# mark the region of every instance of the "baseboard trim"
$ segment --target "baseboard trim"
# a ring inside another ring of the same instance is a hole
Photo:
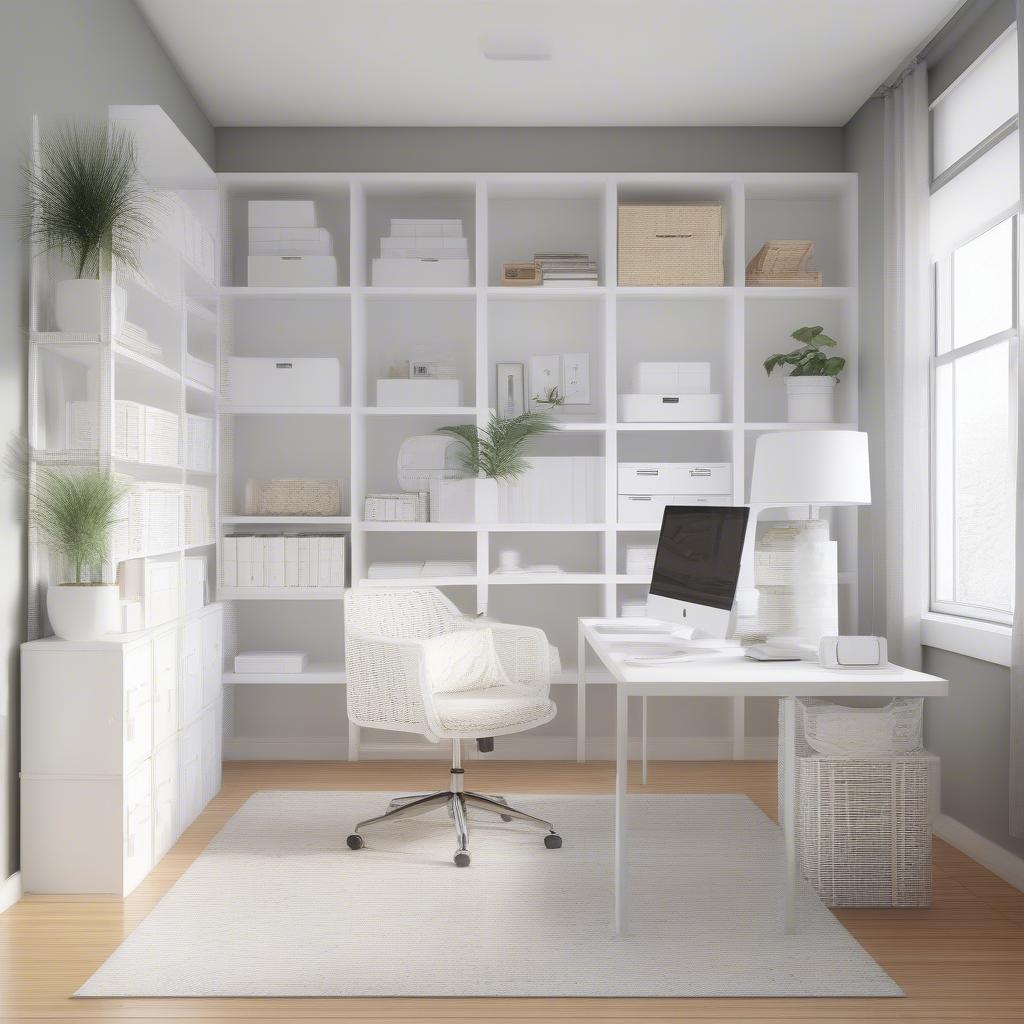
[[[4,882],[0,886],[0,915],[19,901],[23,893],[20,871],[14,873]]]
[[[991,840],[974,831],[967,826],[945,814],[938,814],[933,823],[933,831],[936,836],[953,846],[1019,890],[1024,891],[1024,859],[1007,850]]]
[[[347,741],[340,737],[230,737],[224,741],[224,760],[343,760],[347,758]],[[519,760],[553,760],[574,761],[576,756],[576,737],[537,737],[521,734],[497,738],[495,753],[481,756],[466,743],[466,759]],[[730,737],[677,737],[673,738],[651,738],[648,743],[648,760],[674,760],[715,761],[732,760],[732,742]],[[448,756],[447,745],[430,744],[427,740],[408,741],[369,740],[360,744],[360,759],[371,760],[445,760]],[[746,739],[746,760],[775,760],[777,748],[777,738],[759,736]],[[615,739],[610,737],[588,737],[586,754],[589,760],[614,760]],[[630,742],[630,759],[640,760],[642,746],[637,738]]]

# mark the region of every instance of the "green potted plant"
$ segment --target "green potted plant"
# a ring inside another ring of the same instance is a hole
[[[27,201],[25,211],[25,234],[45,253],[53,252],[71,267],[75,277],[56,284],[54,297],[56,325],[61,332],[99,333],[101,329],[101,295],[100,268],[112,259],[134,271],[140,271],[140,250],[152,234],[154,197],[139,177],[135,141],[130,132],[116,125],[63,123],[52,128],[41,138],[38,165],[26,167]],[[123,288],[115,287],[112,316],[115,338],[124,322],[126,296]]]
[[[764,368],[769,376],[778,367],[787,366],[791,368],[786,378],[788,416],[789,422],[832,422],[834,417],[834,388],[846,362],[843,357],[825,351],[836,348],[838,342],[824,333],[822,326],[803,326],[792,332],[791,337],[802,345],[788,353],[774,354],[764,361]]]
[[[437,432],[449,435],[460,443],[462,464],[467,476],[461,480],[441,482],[454,501],[444,503],[443,521],[462,521],[465,516],[476,522],[496,522],[498,517],[497,480],[517,480],[531,466],[524,453],[528,439],[557,429],[547,412],[526,412],[512,418],[502,418],[492,411],[488,422],[482,429],[473,424],[459,424],[440,427]]]
[[[73,578],[49,584],[47,591],[47,614],[56,636],[68,640],[92,640],[119,629],[119,589],[117,585],[90,581],[89,576],[102,581],[104,565],[109,554],[112,530],[119,521],[118,506],[127,492],[127,484],[111,473],[92,468],[60,469],[41,466],[30,480],[29,522],[54,557],[54,571]]]

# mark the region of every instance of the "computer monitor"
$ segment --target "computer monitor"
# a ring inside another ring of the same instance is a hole
[[[729,633],[750,509],[746,507],[726,506],[667,506],[664,512],[647,604],[647,614],[652,618],[691,627],[693,633],[715,638],[725,638]]]

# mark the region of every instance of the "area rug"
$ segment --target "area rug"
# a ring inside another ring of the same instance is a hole
[[[806,881],[799,886],[797,935],[781,934],[783,860],[780,830],[745,796],[630,796],[631,928],[625,939],[611,935],[613,799],[593,796],[515,796],[511,802],[556,823],[565,843],[560,850],[545,849],[541,836],[520,826],[471,818],[472,866],[462,869],[453,866],[454,835],[445,811],[367,831],[366,848],[350,851],[345,841],[353,823],[383,811],[389,796],[375,792],[267,791],[252,795],[150,914],[76,994],[83,997],[600,996],[779,997],[900,996],[902,992],[818,899]]]

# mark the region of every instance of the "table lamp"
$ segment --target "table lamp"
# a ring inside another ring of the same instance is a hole
[[[817,518],[817,508],[824,507],[867,505],[871,502],[868,439],[865,432],[841,430],[796,430],[766,433],[757,438],[754,452],[749,502],[751,509],[737,589],[737,615],[752,616],[758,612],[755,567],[755,541],[758,518],[764,509],[809,506],[808,519]]]

